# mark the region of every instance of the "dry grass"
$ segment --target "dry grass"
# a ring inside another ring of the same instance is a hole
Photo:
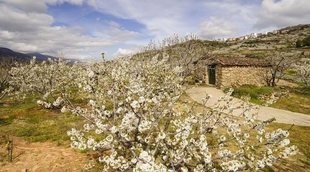
[[[294,112],[302,113],[310,115],[310,95],[306,94],[296,93],[290,93],[288,96],[282,97],[275,103],[271,106],[273,107],[281,109],[288,110]]]

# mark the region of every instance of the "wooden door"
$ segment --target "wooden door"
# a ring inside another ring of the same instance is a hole
[[[209,65],[208,68],[208,74],[209,84],[215,85],[216,81],[216,72],[215,68],[216,70],[216,65]]]

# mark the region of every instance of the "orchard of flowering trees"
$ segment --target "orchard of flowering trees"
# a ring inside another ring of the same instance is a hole
[[[139,62],[124,58],[92,64],[68,64],[64,61],[51,60],[41,63],[34,60],[29,64],[19,65],[11,69],[7,88],[3,92],[7,96],[22,98],[33,95],[37,96],[37,104],[43,108],[54,109],[81,117],[86,123],[78,128],[73,128],[66,133],[70,136],[72,147],[80,150],[96,152],[98,156],[97,162],[101,164],[103,171],[225,171],[258,170],[271,165],[297,153],[297,146],[290,145],[289,132],[282,129],[271,131],[264,130],[273,120],[263,121],[257,121],[253,112],[258,107],[245,103],[238,107],[232,106],[230,96],[232,89],[227,96],[221,98],[219,104],[212,109],[205,109],[203,113],[197,113],[192,107],[184,105],[181,109],[175,107],[185,88],[182,76],[182,67],[173,68],[163,61]],[[238,109],[242,111],[238,117],[230,115],[226,112],[231,112]],[[74,103],[77,98],[82,99],[84,103]],[[204,101],[208,101],[207,95]]]

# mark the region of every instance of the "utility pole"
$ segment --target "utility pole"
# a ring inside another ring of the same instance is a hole
[[[105,53],[101,53],[101,56],[104,62],[105,58],[105,56],[104,58]]]

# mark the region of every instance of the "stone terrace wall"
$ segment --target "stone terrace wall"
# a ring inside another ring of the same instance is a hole
[[[234,66],[230,67],[222,66],[221,69],[221,73],[218,74],[222,75],[216,78],[220,78],[219,83],[216,85],[220,87],[238,86],[248,84],[260,86],[266,85],[265,77],[266,73],[269,68],[267,67],[253,67],[249,66],[241,67]]]
[[[223,67],[220,65],[216,65],[216,84],[214,84],[218,87],[220,87],[222,82],[222,71]]]

